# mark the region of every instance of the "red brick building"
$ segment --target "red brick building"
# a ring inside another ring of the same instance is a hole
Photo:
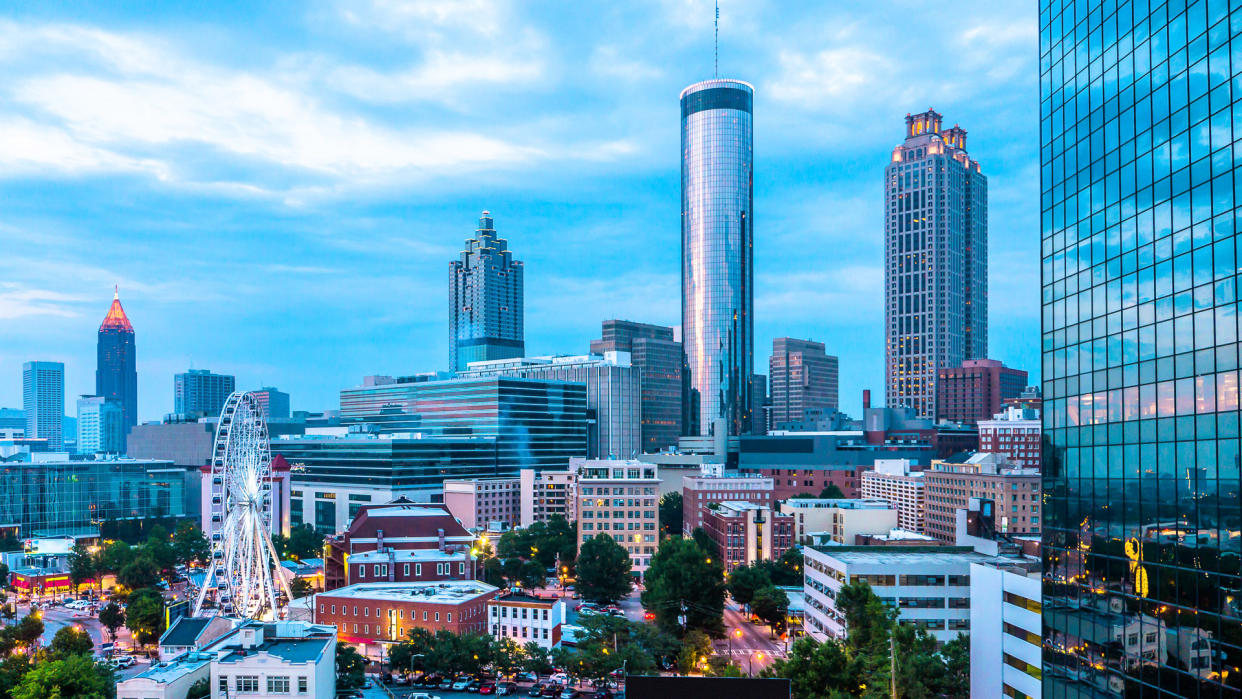
[[[704,515],[704,530],[724,557],[726,572],[740,565],[749,565],[762,560],[776,560],[794,544],[795,517],[774,511],[769,507],[747,502],[724,502],[707,509]]]
[[[845,466],[830,468],[767,468],[757,469],[753,472],[773,480],[773,501],[784,500],[799,494],[808,493],[817,496],[830,484],[835,485],[841,490],[844,498],[859,498],[861,482],[861,473],[871,469],[871,464],[857,466]]]
[[[1000,361],[987,359],[965,360],[960,367],[940,369],[937,379],[937,420],[950,420],[973,424],[980,420],[989,419],[1000,410],[1005,399],[1017,397],[1027,384],[1028,372],[1003,366]]]
[[[709,504],[727,501],[736,501],[749,502],[771,508],[775,507],[773,478],[750,475],[725,476],[693,475],[682,477],[683,513],[683,534],[688,536],[692,534],[695,528],[703,526],[703,518]]]
[[[1006,455],[1010,463],[1018,467],[1040,469],[1041,463],[1042,426],[1039,410],[1019,408],[1011,405],[992,419],[979,421],[979,451]]]
[[[400,579],[425,581],[436,580],[472,580],[474,575],[472,549],[474,538],[443,506],[414,503],[400,499],[388,504],[363,506],[344,533],[328,540],[325,545],[324,566],[325,590],[333,590],[357,582],[394,582]],[[377,569],[371,566],[386,566],[379,580],[375,579]],[[367,565],[362,577],[356,577],[362,565]],[[360,559],[355,557],[371,552],[378,554]],[[418,554],[401,554],[410,551],[423,551]],[[407,564],[411,567],[408,576],[404,571]]]
[[[433,632],[443,629],[456,633],[489,633],[487,612],[488,602],[498,595],[498,588],[476,581],[458,581],[431,583],[370,583],[356,584],[316,595],[313,604],[314,623],[335,625],[338,630],[338,640],[363,646],[404,639],[411,629],[420,628]]]

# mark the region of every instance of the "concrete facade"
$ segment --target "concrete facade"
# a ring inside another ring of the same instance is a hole
[[[883,500],[888,502],[898,511],[898,526],[902,529],[918,533],[926,533],[926,490],[923,472],[912,469],[912,465],[908,460],[897,459],[893,460],[876,460],[874,470],[862,473],[862,499]]]
[[[826,534],[828,540],[843,545],[855,545],[857,535],[883,535],[898,527],[898,511],[886,500],[847,499],[805,499],[799,498],[786,500],[779,505],[780,513],[794,517],[794,541],[804,544],[811,543],[811,534],[816,533]]]
[[[658,502],[659,478],[656,466],[635,460],[598,460],[572,459],[569,467],[577,473],[577,515],[579,546],[600,533],[608,534],[630,554],[633,575],[640,577],[644,574],[656,549],[658,538]]]

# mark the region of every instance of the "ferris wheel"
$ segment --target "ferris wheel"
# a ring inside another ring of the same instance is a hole
[[[211,560],[193,610],[195,616],[213,609],[227,616],[269,620],[277,617],[280,609],[278,598],[282,592],[286,601],[293,598],[284,577],[278,574],[279,562],[270,534],[272,517],[270,444],[262,407],[253,393],[235,391],[226,399],[216,430],[211,462],[210,481],[203,486],[209,489]],[[206,606],[209,590],[215,592],[211,604]]]

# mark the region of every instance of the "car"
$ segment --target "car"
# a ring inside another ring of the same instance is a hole
[[[397,686],[411,686],[413,683],[411,677],[407,675],[397,675],[394,679],[394,684]]]
[[[435,673],[427,673],[419,678],[418,683],[420,686],[433,687],[438,687],[444,677]]]
[[[471,682],[471,680],[464,678],[460,678],[454,681],[449,685],[449,689],[456,691],[466,691],[468,686]],[[449,680],[445,681],[449,683]]]
[[[493,695],[497,693],[498,687],[497,685],[491,682],[482,682],[478,688],[478,693],[481,695]]]
[[[545,686],[542,682],[537,682],[527,689],[527,695],[530,697],[542,697]]]
[[[556,672],[549,676],[549,682],[557,684],[564,684],[568,683],[568,675],[563,672]]]
[[[445,690],[452,690],[455,684],[454,680],[450,677],[444,677],[438,685],[440,689]]]
[[[518,687],[516,683],[512,682],[501,682],[496,685],[496,694],[506,696],[516,695],[518,692]]]
[[[624,618],[625,616],[624,611],[617,609],[610,610],[606,613],[610,616]]]
[[[470,680],[467,684],[463,691],[470,693],[478,693],[480,689],[482,683],[477,680]]]
[[[654,612],[649,611],[645,611],[643,615],[644,621],[655,621],[655,616]]]
[[[120,655],[112,658],[110,664],[115,668],[122,669],[134,666],[137,662],[136,659],[131,656],[125,655]]]
[[[424,692],[416,692],[407,696],[407,699],[440,699],[439,695],[434,695]]]
[[[363,696],[362,692],[356,689],[349,689],[345,690],[338,690],[335,696],[339,699],[362,699]]]
[[[514,680],[518,682],[538,682],[538,677],[535,673],[527,672],[519,672],[514,676]]]
[[[577,699],[581,696],[580,693],[572,688],[564,688],[559,695],[559,699]]]
[[[574,607],[574,611],[581,612],[585,608],[596,608],[596,604],[589,602],[582,602]]]
[[[594,699],[614,699],[614,693],[609,689],[605,688],[601,688],[596,691],[593,695]]]

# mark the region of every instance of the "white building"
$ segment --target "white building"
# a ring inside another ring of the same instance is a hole
[[[989,699],[993,697],[1041,697],[1042,642],[1041,635],[1042,588],[1038,561],[1031,559],[1004,559],[970,564],[970,641],[971,699]]]
[[[548,650],[559,644],[566,619],[566,606],[562,598],[547,600],[519,593],[510,593],[495,598],[488,603],[488,617],[492,636],[497,639],[510,638],[520,647],[531,641]]]
[[[922,472],[913,470],[913,463],[907,459],[876,459],[875,470],[862,473],[861,480],[861,495],[863,499],[877,499],[889,502],[898,512],[898,525],[901,529],[926,534],[925,520],[926,516],[926,490]]]
[[[854,545],[856,534],[884,534],[898,527],[898,513],[888,501],[876,499],[807,499],[797,498],[784,501],[780,506],[780,513],[794,516],[795,538],[798,543],[808,543],[812,533],[827,533],[830,540],[841,545]]]
[[[117,699],[184,699],[191,685],[202,679],[209,679],[212,699],[221,699],[243,695],[250,699],[334,699],[336,690],[336,669],[335,665],[336,629],[331,626],[315,625],[297,621],[265,622],[250,620],[227,620],[238,624],[235,628],[197,650],[184,653],[117,684]]]
[[[536,471],[532,469],[523,469],[519,472],[520,488],[521,527],[527,527],[538,521],[546,521],[557,514],[568,522],[574,522],[577,516],[576,505],[576,474],[573,470],[559,471]]]
[[[183,616],[174,621],[159,638],[159,662],[168,662],[185,653],[201,650],[204,646],[216,640],[235,627],[238,620],[223,616],[195,617]]]
[[[842,546],[819,549],[804,546],[805,632],[821,642],[831,637],[844,638],[846,634],[845,615],[836,606],[836,597],[846,584],[867,581],[881,601],[899,610],[899,623],[921,626],[940,642],[947,642],[971,630],[970,567],[972,563],[984,563],[996,559],[965,547],[859,547]]]

